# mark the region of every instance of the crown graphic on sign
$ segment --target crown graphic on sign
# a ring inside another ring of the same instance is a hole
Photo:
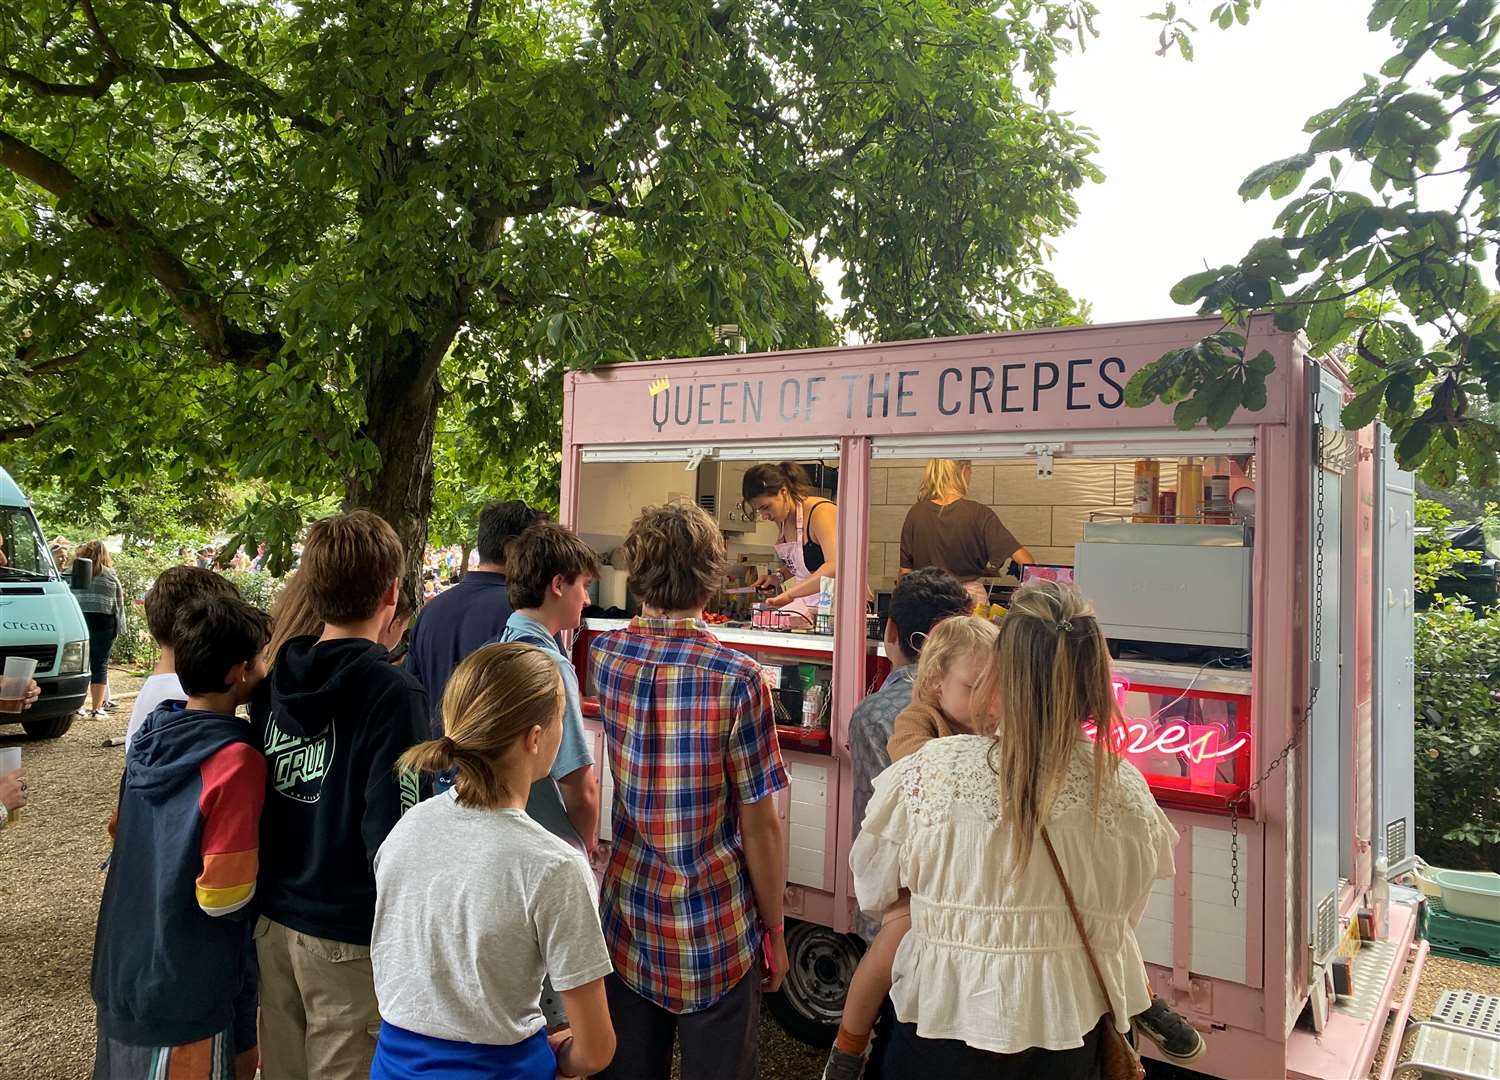
[[[665,391],[669,388],[669,379],[665,376],[652,382],[649,386],[650,395],[654,397]]]

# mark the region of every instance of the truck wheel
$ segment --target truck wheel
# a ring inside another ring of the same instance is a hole
[[[22,726],[25,732],[33,738],[44,739],[58,738],[67,732],[71,727],[76,714],[69,713],[64,715],[44,719],[23,721]]]
[[[826,927],[806,922],[788,920],[786,930],[789,970],[780,991],[766,998],[767,1007],[781,1026],[796,1039],[817,1047],[829,1047],[835,1038],[850,980],[864,950],[863,942],[855,935],[838,933]]]

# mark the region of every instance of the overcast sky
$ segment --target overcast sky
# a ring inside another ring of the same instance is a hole
[[[1170,287],[1192,271],[1236,261],[1254,241],[1270,234],[1279,205],[1266,197],[1246,204],[1235,192],[1241,180],[1257,166],[1307,149],[1306,118],[1347,98],[1395,50],[1388,36],[1367,31],[1368,0],[1267,0],[1248,25],[1223,32],[1206,24],[1211,0],[1178,1],[1199,26],[1194,63],[1154,55],[1159,24],[1141,18],[1161,6],[1158,0],[1100,0],[1099,38],[1060,65],[1055,107],[1071,111],[1100,137],[1099,163],[1107,179],[1080,192],[1080,222],[1058,241],[1054,270],[1063,286],[1093,304],[1093,322],[1112,322],[1189,314],[1169,300]]]

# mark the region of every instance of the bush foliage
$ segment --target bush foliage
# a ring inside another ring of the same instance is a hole
[[[1464,868],[1500,870],[1500,706],[1492,695],[1500,683],[1500,611],[1476,609],[1456,599],[1439,596],[1428,610],[1417,614],[1415,628],[1415,747],[1417,851],[1432,864]],[[1437,582],[1447,570],[1468,556],[1451,549],[1442,530],[1448,513],[1431,503],[1419,502],[1418,523],[1437,526],[1418,539],[1417,579]]]

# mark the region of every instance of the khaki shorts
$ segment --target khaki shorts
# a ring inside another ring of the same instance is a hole
[[[263,916],[256,922],[255,941],[260,971],[260,1048],[263,1080],[368,1080],[380,1026],[369,948],[299,933]]]

